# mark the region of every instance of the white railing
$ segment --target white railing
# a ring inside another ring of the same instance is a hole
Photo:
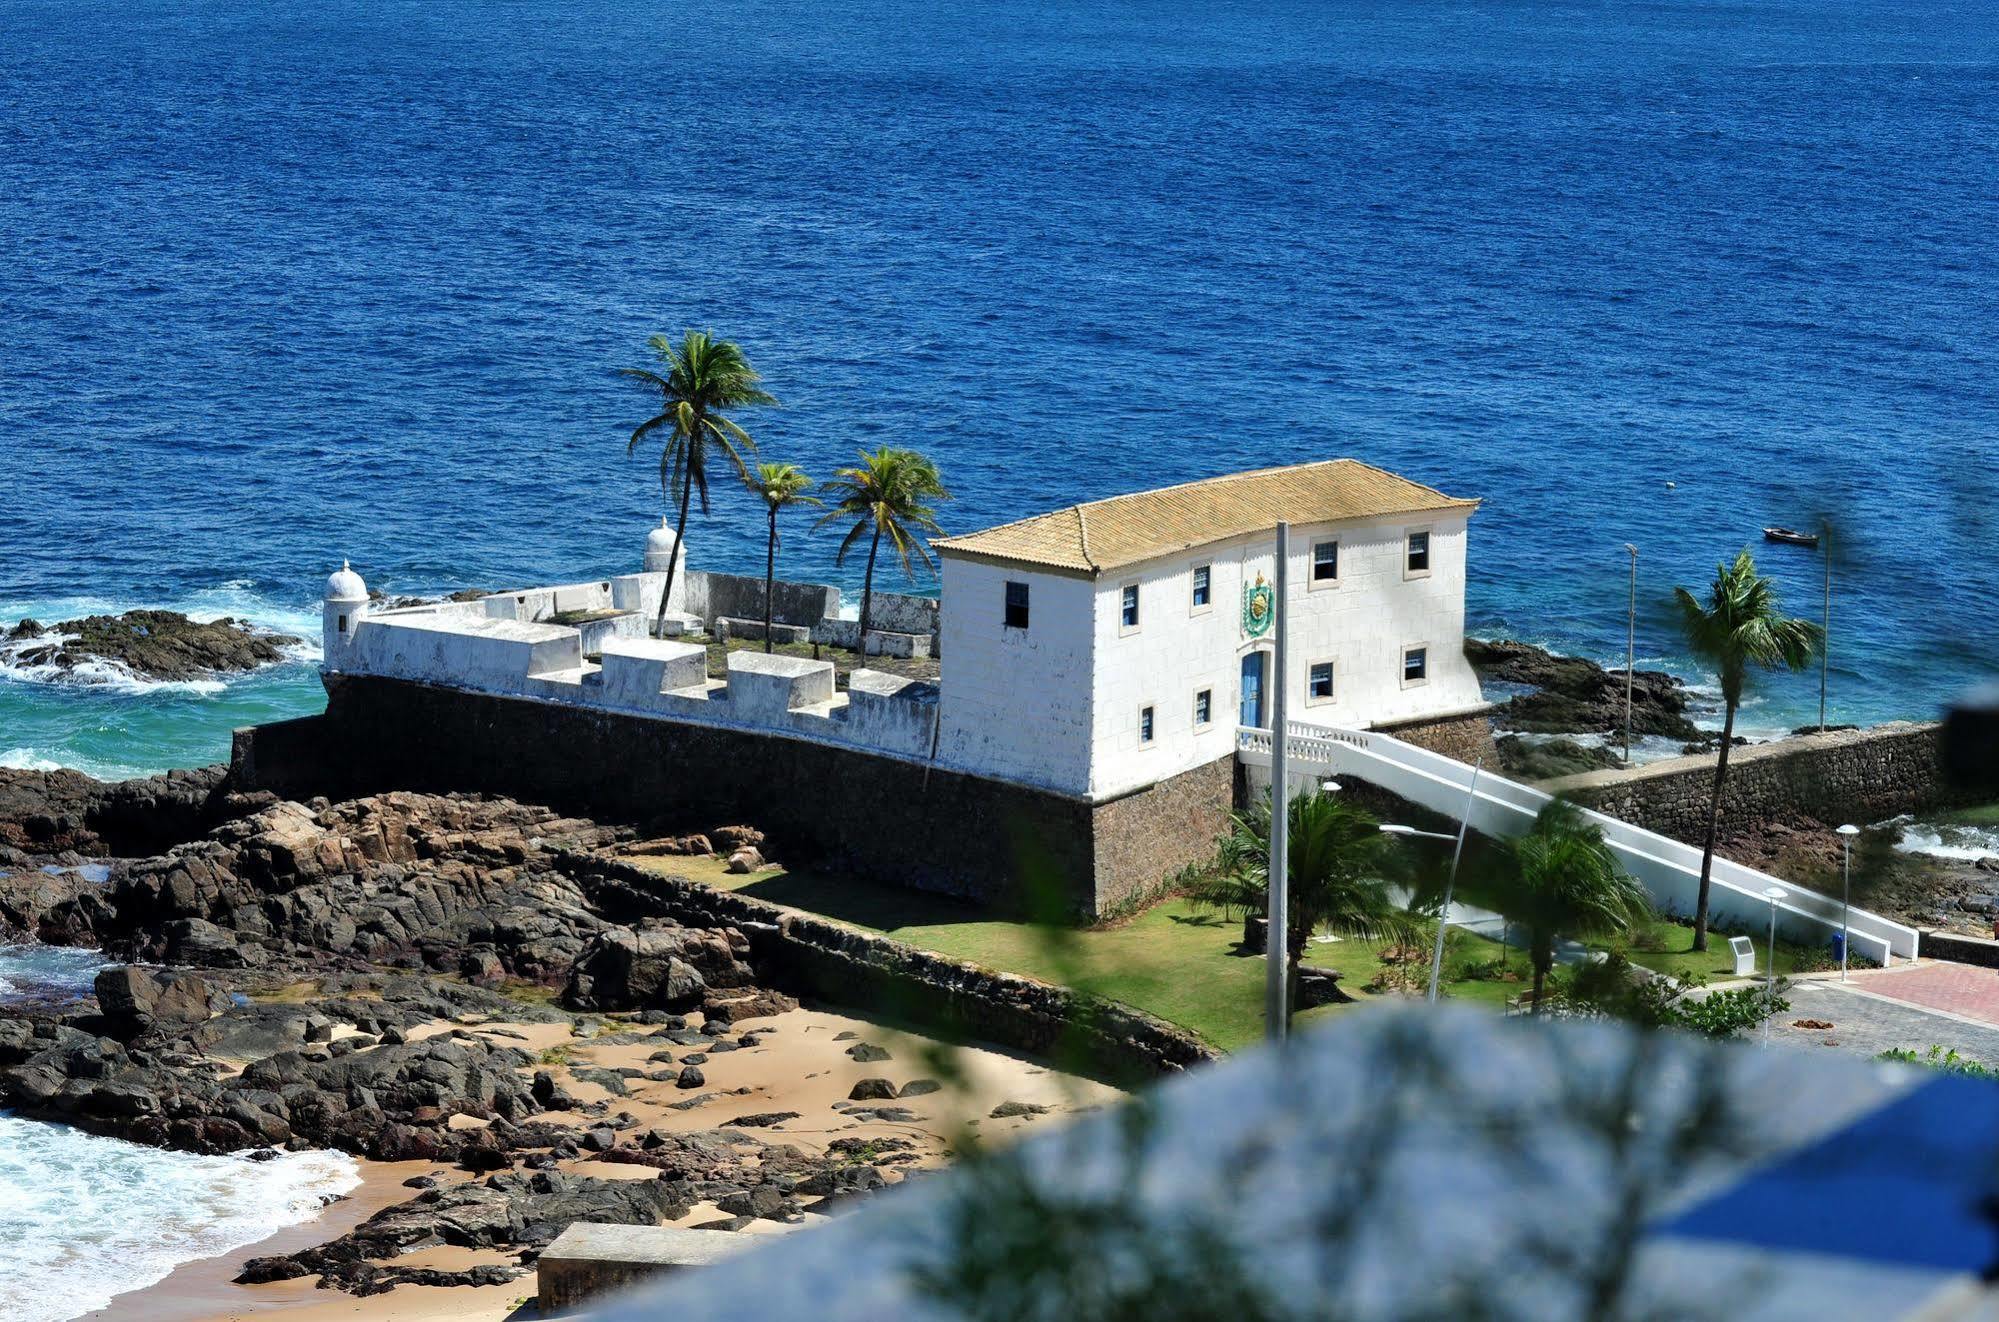
[[[1337,729],[1287,721],[1289,755],[1303,771],[1354,775],[1415,804],[1457,819],[1468,812],[1473,829],[1503,838],[1525,832],[1552,796],[1483,770],[1467,811],[1472,772],[1470,765],[1378,732]],[[1842,906],[1838,900],[1718,856],[1713,863],[1710,913],[1718,923],[1760,931],[1771,910],[1763,892],[1775,886],[1785,893],[1776,903],[1779,929],[1788,939],[1817,944],[1842,925]],[[1599,827],[1626,870],[1645,885],[1662,911],[1688,915],[1695,907],[1702,852],[1696,848],[1602,813],[1583,810]],[[1886,964],[1891,956],[1914,958],[1918,948],[1916,929],[1856,908],[1845,918],[1854,950]],[[1237,752],[1247,766],[1268,768],[1272,744],[1269,730],[1240,729]]]

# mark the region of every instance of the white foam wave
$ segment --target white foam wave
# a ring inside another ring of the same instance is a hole
[[[214,587],[195,590],[179,600],[139,605],[93,596],[76,596],[11,603],[0,610],[0,634],[27,617],[47,624],[94,614],[116,615],[127,610],[154,607],[184,614],[193,621],[206,623],[225,618],[243,621],[256,629],[297,638],[280,649],[289,661],[315,665],[322,657],[320,616],[314,609],[272,601],[253,592],[249,580],[231,580]],[[223,693],[231,677],[165,681],[142,676],[115,662],[93,658],[67,668],[50,664],[24,664],[19,657],[68,636],[51,633],[32,639],[0,643],[0,678],[21,682],[75,685],[130,695],[177,694],[206,697]]]
[[[311,1217],[331,1198],[361,1183],[355,1160],[336,1152],[289,1153],[261,1163],[241,1156],[211,1157],[169,1152],[0,1113],[0,1295],[13,1322],[63,1322],[104,1307],[114,1296],[152,1284],[182,1263],[226,1253]]]
[[[1999,857],[1999,828],[1950,823],[1922,822],[1907,817],[1895,819],[1892,824],[1900,825],[1900,836],[1895,846],[1899,852],[1916,853],[1953,861],[1972,861],[1987,857]]]
[[[0,768],[19,770],[52,771],[61,769],[62,764],[42,756],[33,748],[11,748],[0,752]]]
[[[103,658],[88,658],[66,667],[49,662],[26,663],[19,659],[27,650],[66,640],[70,636],[51,633],[30,640],[0,645],[0,678],[25,683],[73,685],[132,695],[179,693],[196,696],[213,696],[224,691],[227,683],[222,679],[168,680],[144,677],[121,663]]]

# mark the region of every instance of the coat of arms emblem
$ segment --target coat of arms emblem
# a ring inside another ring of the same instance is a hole
[[[1270,630],[1274,617],[1275,604],[1273,588],[1266,583],[1262,574],[1258,572],[1254,584],[1245,586],[1242,611],[1242,626],[1245,634],[1253,638],[1262,636]]]

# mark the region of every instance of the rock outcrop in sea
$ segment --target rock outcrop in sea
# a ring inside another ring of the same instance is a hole
[[[175,611],[140,609],[117,615],[93,615],[46,626],[33,619],[20,620],[5,636],[3,647],[8,663],[19,669],[71,673],[91,663],[106,663],[142,680],[184,681],[257,669],[286,659],[286,648],[302,640],[230,618],[201,623]]]

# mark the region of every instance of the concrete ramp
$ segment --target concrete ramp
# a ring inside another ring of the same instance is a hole
[[[1475,796],[1466,809],[1473,769],[1468,765],[1375,731],[1357,731],[1290,722],[1287,749],[1293,776],[1350,775],[1457,821],[1468,815],[1473,830],[1502,839],[1524,833],[1552,796],[1488,771],[1479,773]],[[1769,922],[1770,902],[1763,893],[1774,885],[1785,893],[1776,905],[1779,935],[1798,944],[1823,945],[1842,925],[1841,901],[1718,856],[1712,865],[1711,922],[1739,930],[1762,932]],[[1625,869],[1645,886],[1662,912],[1691,916],[1697,897],[1702,850],[1586,808],[1583,813],[1599,826]],[[1896,957],[1911,959],[1917,954],[1917,930],[1855,907],[1847,918],[1853,950],[1887,965]],[[1238,758],[1267,785],[1274,734],[1269,730],[1244,727],[1238,731]]]

